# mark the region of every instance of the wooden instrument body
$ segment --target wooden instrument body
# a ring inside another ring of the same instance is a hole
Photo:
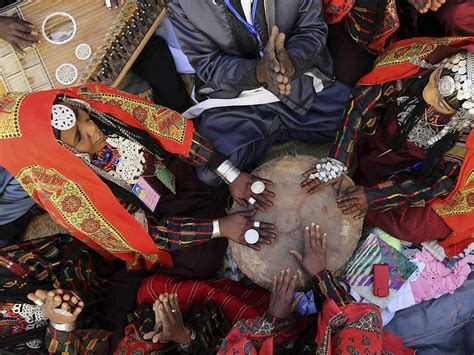
[[[335,203],[336,193],[332,186],[312,195],[308,195],[301,189],[300,184],[302,180],[301,174],[314,166],[315,157],[307,155],[294,156],[287,156],[268,162],[256,169],[253,174],[273,181],[272,191],[276,193],[275,205],[265,213],[257,212],[253,219],[276,224],[277,237],[270,246],[263,245],[260,251],[256,251],[243,245],[231,242],[232,254],[242,272],[259,285],[271,290],[272,277],[286,267],[296,270],[300,277],[299,288],[305,287],[309,279],[304,273],[294,256],[290,254],[288,250],[295,249],[302,254],[304,242],[303,236],[304,228],[313,222],[320,225],[321,231],[327,233],[327,265],[329,270],[336,271],[347,262],[355,250],[362,231],[363,220],[354,220],[352,215],[343,215]],[[355,185],[350,178],[346,177],[342,184],[342,189]],[[242,210],[240,206],[234,203],[231,212]]]
[[[119,10],[112,11],[104,6],[104,1],[90,0],[81,1],[69,0],[26,0],[4,11],[0,15],[20,17],[32,23],[39,32],[40,43],[34,48],[27,48],[25,57],[19,56],[8,43],[0,39],[0,95],[13,91],[20,92],[27,92],[78,85],[91,81],[95,81],[110,85],[117,86],[123,78],[148,40],[153,34],[164,15],[163,4],[157,2],[144,21],[140,30],[136,29],[134,35],[122,36],[134,19],[139,8],[135,1],[127,0]],[[76,33],[71,41],[61,44],[53,44],[44,39],[41,30],[42,25],[47,16],[56,12],[64,12],[72,16],[76,23]],[[73,83],[66,85],[61,84],[56,77],[56,69],[61,65],[67,63],[74,65],[77,69],[78,74],[77,78]],[[78,59],[75,54],[76,47],[83,42],[91,46],[92,54],[89,59],[83,60]],[[104,67],[110,72],[108,76],[99,77]],[[155,11],[162,12],[159,17]]]

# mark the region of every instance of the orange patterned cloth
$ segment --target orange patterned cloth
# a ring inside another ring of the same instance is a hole
[[[444,247],[447,256],[452,257],[462,252],[468,245],[474,241],[474,130],[472,130],[466,143],[466,151],[460,173],[455,187],[449,196],[443,198],[439,198],[432,202],[431,206],[438,215],[442,217],[445,223],[450,227],[453,232],[449,237],[439,243]]]
[[[434,38],[423,37],[404,40],[395,43],[389,46],[386,51],[377,58],[372,71],[360,79],[357,85],[373,85],[410,77],[420,73],[420,67],[410,62],[414,55],[420,58],[432,63],[437,63],[452,53],[453,54],[463,48],[469,49],[474,52],[474,37],[456,37]],[[439,52],[438,49],[445,49]]]
[[[159,249],[147,232],[120,204],[107,186],[76,156],[57,142],[54,136],[51,125],[51,111],[53,103],[58,96],[65,94],[69,97],[82,99],[98,110],[111,115],[131,126],[148,131],[168,152],[185,157],[189,156],[194,130],[193,124],[174,111],[147,102],[139,98],[99,84],[89,84],[79,87],[26,94],[12,93],[0,99],[0,165],[6,168],[15,177],[34,200],[73,235],[108,259],[115,257],[125,260],[132,267],[151,266],[157,264],[167,267],[172,267],[172,259],[166,251]]]

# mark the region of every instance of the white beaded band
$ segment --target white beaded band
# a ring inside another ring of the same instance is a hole
[[[256,199],[252,197],[251,196],[248,200],[248,201],[250,205],[254,205],[256,203]]]
[[[227,184],[230,184],[234,182],[240,174],[241,173],[239,169],[234,166],[230,160],[225,160],[217,169],[216,171],[217,175],[223,179]]]
[[[50,322],[51,326],[55,329],[59,331],[66,332],[70,332],[75,330],[76,329],[76,325],[75,322],[66,324],[57,324],[51,321]]]
[[[220,227],[219,222],[216,218],[214,221],[213,219],[213,230],[211,238],[217,238],[221,237]]]
[[[342,163],[337,160],[330,158],[325,158],[316,164],[317,172],[309,176],[309,179],[312,180],[318,179],[320,182],[325,183],[331,180],[333,180],[339,177],[347,171],[347,167]]]
[[[253,226],[256,228],[260,228],[260,226],[261,222],[259,221],[254,221]]]

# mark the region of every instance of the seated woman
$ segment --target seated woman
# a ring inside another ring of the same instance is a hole
[[[269,230],[272,226],[264,223],[254,226],[247,216],[239,214],[224,217],[224,204],[212,190],[199,181],[190,166],[206,166],[227,182],[234,199],[243,204],[252,204],[262,210],[271,205],[272,193],[265,188],[270,182],[239,171],[203,137],[194,130],[193,124],[174,111],[149,103],[137,97],[97,84],[92,84],[68,89],[46,91],[29,94],[11,94],[0,99],[1,116],[5,124],[0,125],[0,161],[17,179],[34,200],[75,236],[107,257],[115,256],[128,262],[132,266],[156,266],[169,269],[174,266],[173,272],[185,276],[202,278],[211,276],[219,265],[226,243],[218,237],[227,237],[244,244],[244,233],[251,228],[256,228],[260,234],[262,243],[269,243],[274,236]],[[120,205],[119,201],[134,210],[138,207],[142,212],[136,216],[140,223]],[[190,247],[213,239],[218,238],[206,244]]]
[[[379,58],[376,66],[372,72],[363,78],[353,91],[353,98],[347,108],[344,122],[331,152],[332,157],[355,171],[354,178],[357,186],[341,192],[337,199],[338,206],[347,214],[356,213],[356,219],[365,216],[367,222],[402,240],[418,243],[430,240],[447,238],[442,244],[450,256],[459,253],[471,242],[474,234],[474,204],[472,199],[474,150],[474,54],[461,48],[472,44],[474,38],[454,38],[416,39],[400,42]],[[321,182],[316,176],[316,168],[305,173],[302,186],[312,192],[319,190]],[[416,59],[419,66],[412,63],[413,56],[424,57],[427,61]],[[332,179],[327,183],[335,183],[338,179]],[[358,160],[357,171],[355,163],[355,156]]]

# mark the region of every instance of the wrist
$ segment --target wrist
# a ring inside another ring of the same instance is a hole
[[[178,347],[179,345],[180,350],[187,352],[191,349],[192,342],[196,339],[196,332],[192,329],[191,329],[187,327],[186,326],[184,334],[179,338],[181,339],[177,339]]]

